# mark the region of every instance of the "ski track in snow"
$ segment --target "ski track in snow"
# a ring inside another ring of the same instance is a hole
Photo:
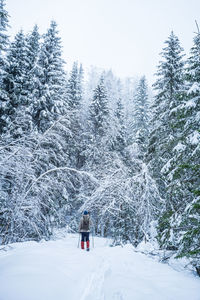
[[[19,243],[11,244],[7,251],[0,250],[0,300],[147,300],[200,300],[200,279],[190,274],[176,271],[166,264],[162,264],[151,258],[139,253],[134,252],[134,248],[130,245],[123,247],[109,247],[109,241],[101,238],[95,238],[95,248],[88,252],[82,250],[77,248],[78,235],[69,235],[61,240],[37,243],[33,242]]]

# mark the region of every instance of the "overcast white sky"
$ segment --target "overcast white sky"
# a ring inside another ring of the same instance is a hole
[[[159,59],[159,54],[164,44],[172,29],[179,38],[183,47],[187,54],[192,44],[193,37],[196,30],[195,23],[196,19],[200,25],[200,0],[6,0],[6,8],[10,14],[11,36],[21,29],[27,32],[31,30],[34,24],[38,24],[41,34],[46,31],[53,18],[58,24],[58,28],[62,39],[63,51],[63,57],[70,67],[73,61],[77,60],[87,67],[91,65],[113,70],[115,74],[121,77],[140,75],[145,74],[151,84]]]

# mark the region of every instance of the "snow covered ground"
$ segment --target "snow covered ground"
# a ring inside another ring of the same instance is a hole
[[[69,235],[59,240],[38,243],[34,242],[18,243],[9,246],[7,251],[0,250],[0,300],[148,300],[200,300],[200,279],[190,274],[176,271],[166,264],[162,264],[140,253],[134,252],[134,248],[130,245],[123,247],[109,247],[109,241],[101,238],[95,238],[95,248],[92,248],[90,253],[77,248],[78,235]]]

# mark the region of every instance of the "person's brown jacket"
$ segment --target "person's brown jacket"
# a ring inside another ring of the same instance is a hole
[[[88,214],[87,215],[83,215],[80,221],[79,228],[79,232],[90,232],[91,226],[92,226],[92,222]]]

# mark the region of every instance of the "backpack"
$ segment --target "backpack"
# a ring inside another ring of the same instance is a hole
[[[89,231],[89,219],[88,215],[87,218],[83,216],[83,220],[82,224],[81,228],[82,227],[81,229],[87,231]]]

